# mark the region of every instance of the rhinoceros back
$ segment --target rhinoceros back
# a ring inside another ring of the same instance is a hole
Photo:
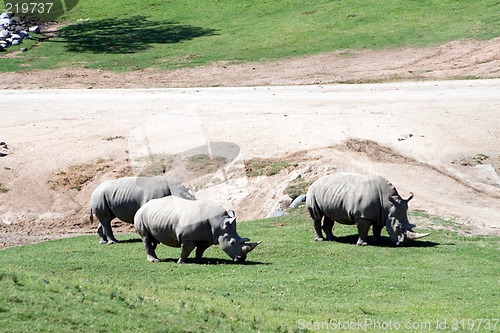
[[[345,224],[354,224],[356,218],[366,218],[382,224],[387,214],[384,210],[386,198],[389,195],[397,194],[395,188],[386,180],[382,177],[378,176],[370,175],[365,176],[352,173],[338,173],[321,177],[312,184],[309,189],[307,194],[306,203],[307,207],[315,214],[325,215],[337,222]]]
[[[101,210],[108,210],[111,215],[116,217],[125,222],[133,223],[134,216],[138,209],[147,202],[153,199],[168,196],[172,194],[172,188],[181,195],[190,191],[181,184],[181,183],[169,177],[158,176],[156,177],[125,177],[114,180],[109,180],[104,182],[98,186],[92,195],[90,202],[91,209],[95,212]]]
[[[141,232],[146,231],[158,241],[169,246],[180,246],[183,237],[188,237],[195,240],[213,243],[213,231],[221,217],[226,211],[223,207],[210,201],[200,200],[193,201],[173,196],[169,196],[163,198],[153,199],[140,208],[135,217],[134,221],[134,225],[137,230]]]

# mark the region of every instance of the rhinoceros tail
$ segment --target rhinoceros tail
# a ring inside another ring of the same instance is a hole
[[[90,211],[90,215],[89,219],[91,224],[93,224],[94,221],[93,216],[93,212],[91,208]]]

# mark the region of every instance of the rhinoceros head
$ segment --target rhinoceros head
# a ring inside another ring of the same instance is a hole
[[[236,229],[236,218],[234,212],[230,210],[231,211],[227,211],[222,222],[222,235],[218,237],[218,241],[223,251],[227,253],[235,262],[244,262],[248,253],[252,251],[254,248],[262,242],[251,243],[247,243],[251,240],[247,238],[242,238],[237,234]]]
[[[389,212],[386,225],[386,229],[390,236],[393,243],[398,246],[406,244],[416,239],[427,236],[431,233],[422,234],[414,232],[411,228],[417,227],[413,224],[409,223],[407,215],[408,203],[413,197],[413,192],[408,199],[402,199],[399,195],[395,196],[389,196],[389,204],[390,202]]]

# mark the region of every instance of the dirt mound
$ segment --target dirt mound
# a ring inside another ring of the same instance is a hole
[[[474,234],[500,234],[500,229],[476,223],[474,229],[467,225],[469,219],[462,214],[463,210],[458,210],[454,213],[450,212],[450,204],[440,207],[440,201],[431,198],[441,198],[440,187],[432,188],[433,183],[449,184],[447,192],[448,197],[462,196],[467,201],[481,197],[481,205],[492,207],[498,206],[499,190],[489,193],[474,185],[470,178],[463,178],[430,165],[415,160],[370,140],[349,139],[339,145],[311,150],[301,151],[275,158],[255,158],[243,161],[245,168],[245,175],[226,173],[235,183],[238,177],[246,180],[246,193],[242,196],[237,195],[226,199],[233,202],[232,207],[237,210],[240,220],[259,218],[270,216],[279,209],[285,211],[290,203],[289,197],[294,185],[300,186],[300,190],[295,192],[295,196],[306,193],[308,185],[322,175],[340,171],[349,171],[366,173],[368,165],[389,179],[395,184],[406,184],[398,188],[404,192],[413,191],[417,199],[412,201],[412,210],[446,216],[453,216],[458,221],[466,224],[465,230]],[[0,225],[0,247],[12,246],[78,234],[94,233],[95,226],[88,223],[88,205],[84,200],[101,180],[126,175],[130,170],[130,161],[126,159],[118,160],[105,160],[99,159],[90,163],[72,166],[64,170],[50,175],[47,183],[48,193],[54,202],[59,202],[62,206],[52,205],[53,212],[35,216],[22,216],[13,223],[8,223],[5,214]],[[417,181],[404,179],[395,170],[409,167],[417,168],[421,178]],[[198,191],[212,191],[218,184],[208,183],[201,184],[198,179],[192,179],[188,184],[198,184]],[[119,232],[133,232],[133,226],[114,220],[114,228]],[[205,175],[215,178],[220,171],[211,168],[203,170]],[[428,227],[433,227],[432,221],[424,217],[420,217],[417,222]],[[470,171],[480,164],[472,165],[466,164]],[[63,214],[71,205],[73,209],[69,213]],[[480,179],[475,179],[475,182],[487,185]],[[74,205],[62,204],[63,199]],[[473,177],[473,173],[469,172],[468,176]],[[500,164],[495,167],[498,172]]]

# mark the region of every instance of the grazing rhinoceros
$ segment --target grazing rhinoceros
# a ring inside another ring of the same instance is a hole
[[[233,211],[227,211],[217,203],[206,200],[192,201],[176,197],[171,196],[149,201],[135,215],[134,225],[143,240],[147,255],[147,260],[151,262],[159,262],[155,250],[158,242],[168,246],[181,248],[181,256],[177,263],[184,263],[192,251],[196,248],[196,260],[200,261],[205,250],[215,244],[220,244],[221,248],[236,262],[241,262],[245,261],[247,254],[255,248],[260,242],[254,243],[247,243],[249,239],[240,237],[236,231],[236,218]]]
[[[430,235],[414,233],[411,229],[416,226],[409,223],[407,216],[408,203],[413,197],[412,193],[408,199],[402,199],[393,185],[381,176],[369,175],[365,176],[351,173],[339,173],[321,177],[312,184],[307,192],[306,205],[314,222],[315,240],[320,241],[324,240],[322,230],[326,233],[326,240],[334,240],[332,230],[335,220],[340,224],[357,225],[359,238],[356,245],[367,245],[367,237],[370,226],[373,225],[373,231],[375,242],[379,241],[381,232],[384,225],[393,243],[399,246],[416,239]],[[323,217],[323,225],[320,224]]]
[[[98,186],[91,195],[90,204],[91,213],[90,218],[93,222],[93,214],[95,214],[100,223],[97,232],[101,238],[100,242],[112,244],[116,243],[117,241],[113,234],[111,227],[111,221],[116,217],[125,222],[130,223],[134,223],[134,217],[138,209],[147,202],[152,199],[173,195],[192,200],[196,199],[192,191],[186,187],[176,179],[164,176],[157,176],[153,177],[125,177],[113,180],[109,180],[105,181]]]

